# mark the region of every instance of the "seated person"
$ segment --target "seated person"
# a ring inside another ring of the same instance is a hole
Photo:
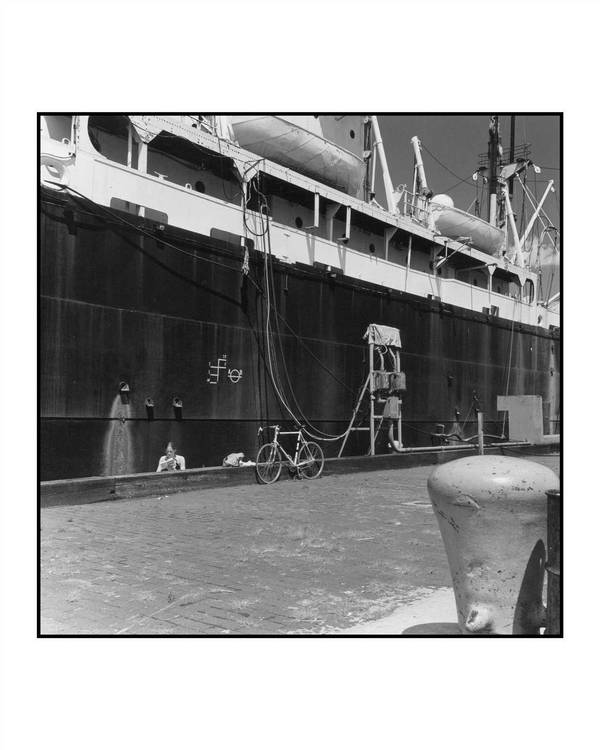
[[[180,455],[177,455],[177,449],[170,441],[167,446],[165,455],[160,458],[156,472],[168,471],[185,470],[186,466],[184,457]]]

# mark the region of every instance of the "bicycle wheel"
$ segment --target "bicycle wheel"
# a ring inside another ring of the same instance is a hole
[[[308,479],[316,479],[321,475],[324,464],[324,455],[320,446],[314,442],[308,442],[300,448],[298,459],[298,471],[301,477]]]
[[[269,443],[262,446],[257,454],[256,463],[256,474],[258,482],[264,484],[269,484],[277,481],[281,472],[281,455],[278,446],[273,443]]]

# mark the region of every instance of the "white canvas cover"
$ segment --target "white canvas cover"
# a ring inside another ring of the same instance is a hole
[[[369,345],[370,344],[390,346],[401,348],[400,329],[384,325],[376,324],[369,324],[367,329],[363,338],[368,340]]]
[[[463,238],[468,238],[467,242],[472,246],[481,251],[491,255],[499,256],[504,248],[505,244],[505,234],[503,230],[490,224],[479,217],[474,216],[454,207],[441,205],[432,202],[430,206],[432,219],[436,230],[444,236],[456,240]]]
[[[362,157],[324,138],[320,122],[312,116],[294,117],[243,115],[229,117],[237,141],[241,147],[312,178],[343,191],[352,196],[361,196],[365,175],[365,164]]]

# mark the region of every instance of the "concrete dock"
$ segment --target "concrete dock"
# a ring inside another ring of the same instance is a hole
[[[41,634],[169,635],[394,634],[456,634],[456,615],[445,552],[425,487],[433,466],[417,467],[325,476],[315,481],[285,481],[269,486],[245,484],[110,502],[42,508],[41,513]],[[559,473],[560,455],[527,456]]]

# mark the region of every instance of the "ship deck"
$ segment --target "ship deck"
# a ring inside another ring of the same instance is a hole
[[[432,466],[415,466],[410,468],[327,475],[316,481],[287,481],[268,486],[244,484],[115,502],[45,508],[41,509],[41,635],[99,634],[158,635],[413,634],[422,633],[452,634],[456,632],[454,603],[445,552],[425,487]],[[559,472],[560,456],[555,454],[526,456]]]

